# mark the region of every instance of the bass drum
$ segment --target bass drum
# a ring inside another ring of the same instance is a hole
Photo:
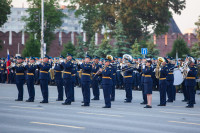
[[[173,85],[179,85],[184,81],[183,76],[180,69],[176,68],[176,70],[175,68],[173,72],[174,76],[174,81]]]

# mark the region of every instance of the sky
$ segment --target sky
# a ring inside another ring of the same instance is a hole
[[[200,4],[200,0],[186,0],[186,8],[182,11],[181,15],[173,14],[174,19],[180,29],[183,34],[185,30],[192,28],[196,28],[195,23],[196,22],[197,22],[200,15],[200,10],[199,6]],[[25,6],[23,7],[28,7],[28,5],[26,1],[27,0],[11,0],[13,1],[12,4],[15,7],[22,7],[23,4]],[[63,4],[63,2],[60,3]]]

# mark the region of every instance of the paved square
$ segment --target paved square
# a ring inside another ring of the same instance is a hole
[[[15,85],[5,84],[0,84],[0,133],[71,133],[140,133],[200,133],[200,95],[196,95],[196,102],[195,107],[191,109],[185,108],[186,104],[182,102],[183,98],[183,94],[177,93],[177,97],[175,103],[168,103],[166,107],[158,107],[159,101],[159,92],[153,92],[153,109],[145,109],[143,105],[139,105],[142,100],[142,96],[141,91],[133,91],[133,103],[123,103],[125,96],[124,90],[116,90],[116,101],[112,103],[112,109],[103,109],[104,103],[103,95],[101,90],[101,101],[91,101],[91,107],[81,107],[82,96],[80,88],[75,87],[75,102],[69,106],[60,104],[63,102],[57,102],[57,88],[54,86],[49,86],[49,104],[41,104],[39,103],[42,99],[41,91],[39,86],[35,86],[36,92],[36,99],[34,103],[29,103],[25,102],[28,97],[28,94],[26,84],[24,87],[24,101],[22,102],[15,102],[17,95],[17,89]]]

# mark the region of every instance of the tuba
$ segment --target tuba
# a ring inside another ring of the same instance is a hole
[[[155,69],[155,75],[158,80],[160,77],[160,73],[161,63],[166,61],[165,60],[163,57],[158,57],[158,60],[157,65]]]
[[[119,65],[121,65],[121,69],[122,70],[124,66],[126,66],[129,60],[133,61],[132,60],[132,56],[128,54],[124,54],[122,60],[123,58],[123,62]],[[126,71],[121,71],[121,73],[122,76],[124,76],[124,72]]]

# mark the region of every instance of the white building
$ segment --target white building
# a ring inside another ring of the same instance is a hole
[[[24,16],[28,17],[28,13],[26,12],[27,8],[11,8],[11,13],[12,14],[8,15],[8,19],[6,23],[1,27],[0,26],[0,31],[5,32],[9,31],[13,31],[19,33],[17,32],[24,31],[25,29],[25,25],[27,24],[20,19]],[[81,32],[81,24],[79,24],[79,20],[81,19],[75,17],[74,12],[75,11],[69,11],[68,9],[64,9],[63,12],[69,17],[63,18],[63,23],[61,27],[57,29],[56,28],[56,32],[60,31],[67,32]]]

